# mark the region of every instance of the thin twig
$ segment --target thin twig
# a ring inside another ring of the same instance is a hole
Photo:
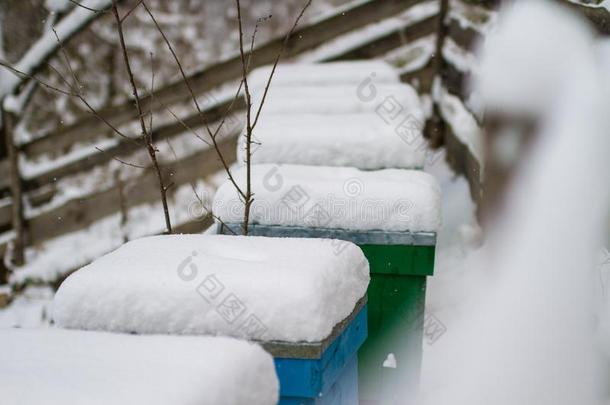
[[[245,197],[245,193],[241,189],[235,180],[233,176],[228,163],[223,155],[220,151],[220,147],[216,139],[222,125],[226,118],[226,114],[222,120],[216,131],[212,132],[204,113],[199,104],[189,80],[183,69],[182,64],[174,49],[174,48],[152,12],[145,2],[143,0],[142,4],[167,46],[180,72],[182,79],[186,86],[197,111],[211,139],[213,146],[226,173],[230,181],[242,197]],[[241,82],[235,98],[237,100],[241,87]],[[229,107],[232,108],[235,100],[234,100]],[[197,138],[202,139],[198,135]]]
[[[137,145],[140,145],[137,140],[127,135],[122,132],[101,115],[97,111],[86,99],[79,90],[75,91],[70,83],[60,71],[51,64],[47,62],[47,66],[56,73],[60,80],[70,88],[71,93],[67,95],[78,98],[85,106],[90,113],[107,126],[115,133],[121,137]],[[36,80],[35,77],[31,79]],[[61,43],[59,47],[62,47]]]
[[[140,169],[147,169],[147,167],[131,163],[123,160],[119,158],[115,155],[113,155],[106,151],[96,146],[95,149],[102,153],[103,153],[110,156],[113,160],[115,160],[124,165]]]
[[[133,7],[129,9],[121,19],[121,23],[123,23],[132,13],[141,3],[142,5],[143,0],[139,0]]]
[[[47,62],[47,64],[53,71],[57,73],[60,79],[68,86],[69,90],[65,90],[52,85],[47,82],[40,79],[33,75],[27,74],[0,60],[0,66],[4,67],[21,77],[34,81],[46,89],[61,94],[78,98],[86,106],[90,113],[109,127],[113,132],[131,142],[138,144],[136,140],[126,135],[119,130],[95,110],[81,94],[74,92],[74,91],[71,85],[67,80],[54,66]]]
[[[252,175],[251,164],[253,131],[258,121],[273,77],[279,61],[287,46],[289,40],[291,36],[305,12],[310,5],[312,0],[308,0],[302,9],[291,28],[284,39],[282,46],[275,59],[261,98],[259,105],[253,120],[252,117],[252,97],[249,86],[248,77],[251,59],[254,52],[254,46],[258,25],[261,20],[257,21],[251,40],[250,51],[247,60],[245,54],[243,37],[244,35],[242,21],[240,0],[235,0],[236,2],[238,27],[239,31],[239,46],[242,68],[242,77],[246,101],[246,143],[245,147],[246,151],[245,161],[246,165],[246,189],[242,196],[244,204],[244,214],[242,226],[242,230],[244,235],[248,234],[249,219],[251,206],[254,200],[254,194],[252,191],[251,179]]]
[[[64,58],[74,81],[74,85],[71,89],[76,93],[82,95],[82,88],[79,81],[77,76],[71,65],[70,60],[65,49],[65,48],[61,42],[59,37],[54,27],[51,27],[52,31],[54,34],[57,41],[60,46],[60,50]]]
[[[135,105],[137,110],[143,138],[146,144],[146,148],[156,172],[159,185],[167,232],[171,234],[172,230],[167,199],[167,192],[168,188],[164,184],[162,173],[156,156],[157,150],[154,145],[151,133],[147,130],[136,83],[133,74],[125,41],[121,18],[118,11],[116,0],[112,0],[112,9],[117,25],[117,29],[121,48],[126,69],[134,98]]]
[[[202,137],[193,129],[189,126],[179,117],[167,106],[163,103],[161,101],[161,104],[174,118],[177,122],[183,126],[186,130],[190,132],[197,138],[209,146],[213,145],[210,143]]]
[[[136,144],[140,144],[135,140],[119,130],[105,118],[100,115],[90,104],[85,97],[82,90],[83,88],[73,68],[66,50],[63,44],[60,40],[55,29],[51,28],[59,45],[60,50],[65,60],[66,65],[74,80],[74,84],[70,84],[63,74],[52,65],[49,62],[48,65],[66,85],[70,87],[75,96],[86,106],[90,113],[91,113],[103,122],[117,134],[127,140]]]
[[[243,80],[241,80],[235,95],[227,108],[224,113],[220,123],[219,124],[214,133],[215,135],[216,136],[225,123],[226,119],[230,114],[233,108],[235,103],[239,97],[243,83]]]
[[[235,235],[235,232],[231,229],[217,216],[210,210],[206,207],[202,197],[199,196],[196,189],[195,182],[191,181],[189,183],[194,194],[203,209],[214,219],[226,227]],[[174,157],[174,161],[178,164],[178,157],[169,139],[166,139],[167,144]]]
[[[247,74],[248,76],[248,64],[246,61],[243,43],[243,30],[242,21],[240,0],[236,0],[237,16],[239,35],[239,46],[242,69],[242,77],[246,101],[246,186],[245,195],[243,195],[244,209],[244,217],[242,226],[243,234],[247,235],[248,231],[250,208],[253,201],[251,181],[251,139],[252,135],[251,116],[252,105],[251,98],[251,94],[249,88]]]
[[[1,60],[0,61],[0,66],[5,68],[24,79],[28,79],[33,80],[45,88],[52,91],[62,94],[70,96],[78,96],[70,91],[72,90],[64,90],[54,86],[40,79],[35,76],[25,73],[17,69],[11,65]]]
[[[150,116],[149,121],[149,130],[151,134],[153,130],[153,119],[154,89],[154,84],[155,76],[154,63],[153,54],[154,53],[150,52],[151,68],[151,83],[149,96],[151,101],[150,102],[149,112]]]
[[[307,9],[311,4],[312,0],[308,0],[298,16],[290,30],[287,34],[283,42],[282,47],[275,60],[270,74],[266,85],[264,90],[262,98],[258,107],[252,127],[255,128],[257,123],[271,83],[273,77],[279,61],[285,50],[287,46],[288,42],[302,17]]]
[[[272,15],[267,16],[262,18],[258,18],[253,31],[251,38],[250,48],[248,56],[248,60],[247,64],[246,69],[249,73],[250,69],[250,64],[253,54],[255,41],[259,26],[261,23],[271,19]]]
[[[205,127],[211,137],[212,136],[212,132],[209,127],[208,123],[204,116],[203,112],[196,97],[193,89],[191,85],[180,61],[171,43],[152,12],[147,5],[145,1],[142,1],[142,5],[150,17],[158,31],[162,37],[172,55],[175,62],[180,72],[182,79],[185,83],[197,110],[201,117]]]

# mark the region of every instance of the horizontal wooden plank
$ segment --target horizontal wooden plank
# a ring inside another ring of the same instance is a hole
[[[5,238],[6,234],[5,233],[1,233],[3,234],[0,234],[0,258],[4,257],[7,251],[9,242],[12,241],[12,237],[10,238]]]
[[[36,244],[57,236],[86,228],[96,221],[121,210],[120,185],[116,184],[110,188],[85,197],[71,200],[61,206],[26,221],[30,236],[30,244]],[[170,164],[163,165],[162,170],[166,184],[173,183],[172,191],[181,185],[201,179],[218,171],[222,167],[213,149],[205,149],[181,160]],[[159,190],[156,176],[150,167],[136,179],[129,181],[124,193],[125,206],[128,208],[146,203],[151,203],[159,201]],[[220,145],[223,155],[230,161],[235,161],[236,145],[236,134],[224,138]]]
[[[562,2],[573,10],[581,14],[587,18],[592,24],[600,35],[610,35],[610,12],[606,9],[602,7],[589,6],[585,5],[579,4],[574,3],[568,0],[562,0]]]
[[[471,87],[473,80],[472,74],[469,72],[465,73],[459,70],[453,65],[450,63],[445,63],[443,68],[442,79],[445,86],[451,93],[458,96],[463,100],[467,100],[472,92]]]
[[[115,147],[105,148],[103,152],[96,151],[87,157],[64,165],[58,166],[24,182],[24,187],[28,191],[41,187],[67,175],[72,175],[78,172],[89,170],[95,166],[109,161],[115,156],[127,155],[134,152],[144,147],[121,137]],[[153,131],[152,136],[156,143],[186,132],[185,125],[192,129],[197,129],[203,126],[203,121],[200,114],[196,113],[184,119],[182,122],[175,122],[161,126]],[[205,120],[212,123],[220,119],[224,116],[231,101],[225,101],[219,103],[204,111]],[[234,103],[234,111],[238,111],[245,108],[245,102],[240,98]]]
[[[199,220],[191,221],[175,226],[174,229],[175,234],[201,233],[210,227],[213,223],[213,219],[211,215],[208,215]],[[52,282],[51,287],[55,290],[57,290],[63,281],[70,275],[83,266],[79,266],[78,268],[70,268],[62,272],[62,275]],[[12,285],[13,291],[21,291],[25,286],[23,285]],[[90,263],[83,263],[84,266]],[[0,257],[2,252],[0,250]]]
[[[432,57],[425,66],[420,69],[410,72],[405,73],[401,75],[401,81],[410,84],[417,89],[419,94],[430,94],[435,75],[434,57]]]
[[[297,29],[288,42],[284,57],[291,57],[328,41],[342,34],[396,14],[419,2],[419,0],[377,0],[366,2]],[[54,151],[58,154],[67,152],[75,143],[93,139],[106,129],[105,125],[93,116],[89,116],[76,123],[57,132],[51,133],[24,145],[21,149],[31,158]],[[241,71],[241,60],[238,54],[231,58],[197,72],[190,77],[189,81],[196,94],[200,95],[226,82],[239,78]],[[189,95],[188,89],[182,81],[178,81],[154,92],[152,96],[142,98],[142,110],[159,110],[165,105],[170,105],[188,99]],[[252,68],[272,63],[282,46],[284,39],[280,37],[272,40],[256,48],[250,63]],[[129,102],[102,110],[99,114],[114,125],[118,126],[137,118],[133,102]]]
[[[352,50],[335,56],[325,61],[364,59],[371,59],[377,57],[397,48],[408,44],[429,35],[434,34],[436,27],[438,16],[435,15],[409,25],[402,27],[372,41],[363,46],[358,47]]]
[[[580,14],[589,20],[598,33],[602,35],[610,35],[610,13],[606,8],[573,3],[571,0],[561,0],[565,5],[575,12]],[[449,36],[464,49],[473,50],[475,45],[482,39],[481,35],[474,29],[467,27],[462,27],[459,22],[453,18],[449,20],[448,29]],[[473,7],[469,5],[468,7]]]
[[[443,69],[442,76],[441,74],[443,86],[452,94],[456,96],[462,100],[465,108],[474,118],[481,127],[482,124],[481,117],[474,112],[465,101],[469,99],[472,94],[471,82],[473,84],[473,74],[460,72],[456,67],[449,63],[445,63]]]
[[[11,199],[7,198],[0,201],[0,233],[7,230],[11,228],[12,208]]]
[[[474,202],[479,206],[481,199],[482,190],[480,172],[480,166],[478,161],[472,154],[466,145],[460,141],[458,137],[454,134],[449,125],[445,125],[444,144],[446,151],[446,159],[452,169],[457,173],[464,176],[467,179],[470,189],[471,196]]]
[[[473,7],[490,10],[495,10],[499,8],[502,2],[502,0],[468,0],[466,1],[462,0],[458,0],[467,5]]]
[[[480,33],[473,29],[468,27],[462,27],[459,21],[453,18],[452,17],[449,21],[447,28],[447,33],[450,38],[458,45],[462,48],[470,51],[474,51],[477,45],[482,39],[482,37]]]
[[[173,230],[175,234],[191,234],[200,233],[204,231],[214,224],[214,220],[211,214],[206,214],[203,218],[195,220],[190,221],[185,223],[174,226],[174,230]]]
[[[10,183],[10,179],[9,172],[10,168],[9,163],[7,158],[0,160],[0,190],[2,190],[4,190],[8,189]],[[1,192],[1,191],[0,192],[0,197],[2,197],[3,196]]]

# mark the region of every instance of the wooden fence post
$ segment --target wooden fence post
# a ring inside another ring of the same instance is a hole
[[[15,234],[13,245],[12,264],[17,266],[24,265],[24,250],[26,243],[25,225],[23,209],[23,204],[22,181],[19,168],[19,153],[14,140],[14,128],[17,117],[12,113],[0,107],[0,111],[2,115],[2,125],[8,161],[9,163],[10,189],[12,204],[12,227]]]
[[[5,136],[5,132],[3,127],[1,117],[2,119],[1,109],[0,112],[0,159],[3,160],[7,157],[6,148]],[[0,285],[8,283],[8,270],[5,265],[4,258],[2,254],[0,254]],[[0,292],[0,308],[4,307],[3,303],[4,299],[3,300],[2,295]]]
[[[442,51],[445,40],[447,29],[445,22],[448,12],[449,4],[449,0],[439,0],[439,13],[437,22],[436,37],[436,50],[434,56],[434,72],[435,80],[441,80],[444,74],[444,60]],[[441,115],[440,108],[437,101],[433,99],[432,108],[432,115],[426,123],[424,132],[432,147],[441,147],[444,143],[444,136],[446,128],[446,124]],[[434,97],[434,82],[431,91]]]

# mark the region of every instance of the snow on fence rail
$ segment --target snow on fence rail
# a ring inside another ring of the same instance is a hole
[[[473,5],[460,0],[452,0],[445,21],[445,38],[442,51],[443,59],[438,86],[434,93],[438,103],[441,117],[445,123],[442,143],[446,149],[447,161],[456,172],[463,174],[468,181],[472,199],[479,205],[482,198],[482,159],[479,147],[471,147],[482,144],[480,122],[469,101],[473,95],[469,87],[474,69],[474,50],[495,20],[495,11],[489,7]]]

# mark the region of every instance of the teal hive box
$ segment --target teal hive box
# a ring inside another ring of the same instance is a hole
[[[356,304],[353,313],[334,327],[332,333],[324,341],[315,343],[290,343],[273,341],[269,342],[259,342],[274,358],[276,370],[280,384],[280,405],[293,405],[302,404],[329,405],[358,404],[357,352],[367,337],[367,311],[366,296]]]

